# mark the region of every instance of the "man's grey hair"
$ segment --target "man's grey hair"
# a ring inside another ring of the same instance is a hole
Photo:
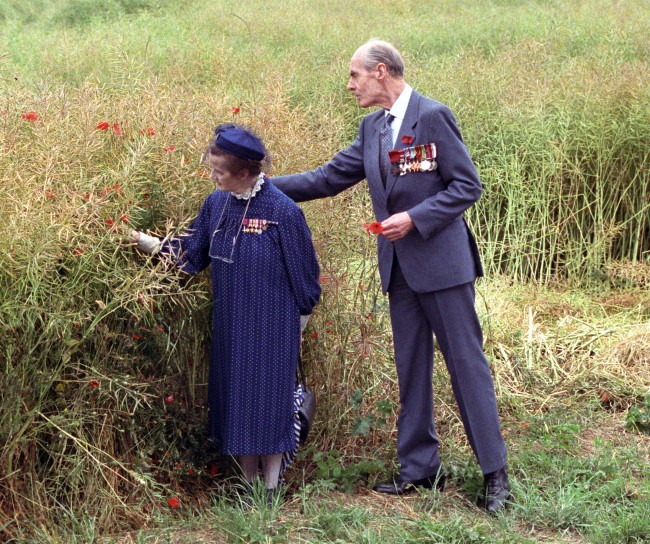
[[[389,74],[393,77],[403,78],[404,74],[404,64],[400,52],[391,44],[381,40],[371,40],[362,45],[356,52],[361,56],[363,65],[366,70],[372,70],[380,63],[385,64]]]

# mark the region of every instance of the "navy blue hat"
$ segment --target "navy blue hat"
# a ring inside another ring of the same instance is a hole
[[[261,140],[251,132],[243,128],[230,123],[218,126],[215,130],[214,142],[219,148],[227,153],[234,155],[240,158],[257,161],[262,161],[267,153]]]

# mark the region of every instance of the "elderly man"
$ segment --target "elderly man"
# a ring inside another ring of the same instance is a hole
[[[333,196],[366,178],[379,227],[378,246],[379,269],[384,293],[388,292],[400,399],[397,444],[400,473],[388,482],[374,486],[376,492],[398,495],[409,493],[417,487],[444,489],[445,478],[438,451],[439,442],[434,426],[432,378],[435,334],[445,360],[467,437],[484,474],[485,507],[490,514],[504,509],[510,496],[506,463],[506,449],[501,433],[493,382],[483,350],[482,333],[475,309],[474,280],[483,273],[476,244],[462,213],[482,195],[481,183],[450,109],[436,101],[422,96],[405,83],[402,57],[392,45],[375,39],[361,46],[351,58],[348,87],[362,107],[381,107],[362,120],[356,140],[325,165],[304,173],[273,178],[274,185],[297,202]]]

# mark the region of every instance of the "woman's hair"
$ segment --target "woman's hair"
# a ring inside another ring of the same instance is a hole
[[[251,177],[258,176],[261,172],[270,167],[271,161],[269,154],[264,146],[264,156],[260,161],[242,158],[226,151],[217,145],[218,134],[215,134],[211,140],[204,159],[208,159],[209,155],[225,157],[225,165],[230,173],[236,175],[244,170],[248,171]],[[259,138],[250,128],[239,125],[238,128],[245,131],[259,139]]]
[[[359,48],[364,66],[367,70],[372,70],[380,63],[385,64],[389,74],[393,77],[404,77],[404,64],[400,53],[394,46],[387,42],[380,40],[371,40]]]

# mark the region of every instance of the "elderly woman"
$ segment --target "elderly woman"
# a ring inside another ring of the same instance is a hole
[[[248,129],[230,124],[217,127],[208,149],[208,161],[217,190],[206,198],[197,217],[184,235],[164,242],[140,232],[133,232],[131,236],[141,250],[150,253],[160,252],[169,255],[183,271],[193,275],[211,265],[213,304],[212,347],[208,397],[210,434],[225,455],[236,456],[246,482],[253,483],[261,463],[265,486],[271,498],[279,483],[283,455],[289,459],[298,447],[294,427],[294,393],[301,338],[301,316],[308,316],[320,297],[319,268],[309,229],[300,208],[270,183],[262,171],[267,155],[263,142]]]

